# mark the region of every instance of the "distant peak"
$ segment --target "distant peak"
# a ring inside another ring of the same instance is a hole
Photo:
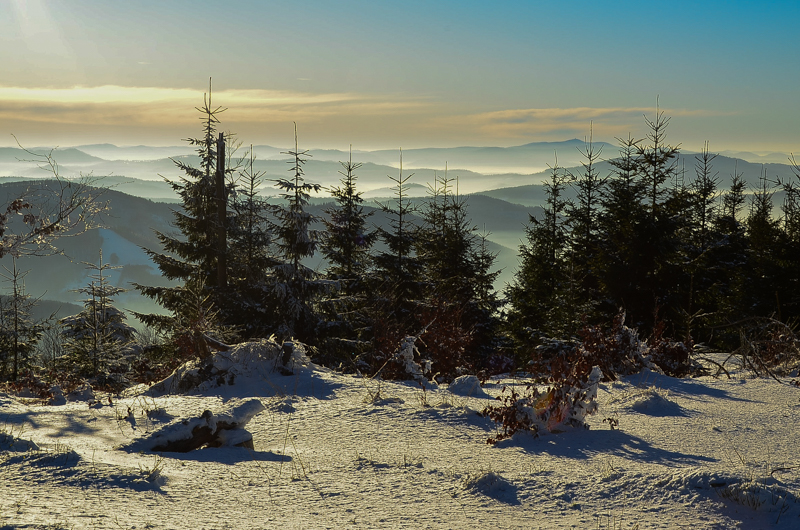
[[[583,144],[584,142],[583,140],[575,139],[568,140],[561,141],[543,142],[534,142],[528,143],[518,147],[536,147],[553,146],[568,145]]]

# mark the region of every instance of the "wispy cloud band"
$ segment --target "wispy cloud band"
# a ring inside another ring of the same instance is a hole
[[[652,107],[573,107],[571,108],[541,108],[511,109],[449,117],[444,120],[454,126],[458,125],[472,127],[489,135],[501,138],[523,138],[551,133],[580,134],[587,131],[591,121],[596,132],[614,135],[622,131],[640,127],[643,115],[653,117],[658,112],[662,112],[669,117],[701,117],[720,116],[725,114],[706,110],[682,109],[667,109]]]
[[[327,140],[408,144],[435,143],[496,143],[585,136],[592,121],[595,135],[609,138],[642,129],[642,115],[653,117],[659,110],[653,107],[592,107],[508,109],[474,113],[431,97],[411,97],[401,94],[367,94],[352,92],[321,92],[253,89],[228,89],[213,92],[212,108],[220,105],[227,109],[221,118],[225,127],[248,136],[270,130],[282,131],[295,120],[317,140]],[[62,131],[71,137],[93,130],[95,135],[113,131],[114,136],[131,133],[180,138],[197,125],[197,114],[193,108],[203,105],[204,91],[195,89],[104,85],[92,87],[50,88],[32,88],[0,86],[0,120],[10,132],[44,130]],[[722,115],[709,110],[661,109],[667,116],[702,118]],[[117,142],[126,140],[107,138]]]

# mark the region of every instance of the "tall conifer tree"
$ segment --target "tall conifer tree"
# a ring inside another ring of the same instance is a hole
[[[563,195],[569,178],[556,163],[550,170],[550,179],[545,185],[547,199],[543,219],[538,219],[531,214],[526,230],[527,242],[520,247],[521,263],[512,283],[508,286],[506,293],[510,307],[507,316],[507,324],[514,340],[521,346],[531,346],[531,332],[543,333],[548,336],[561,338],[572,328],[571,315],[565,302],[568,291],[568,279],[566,258],[568,233],[565,218],[567,202]]]
[[[229,298],[225,284],[220,286],[220,260],[226,268],[227,248],[221,248],[226,242],[226,233],[233,221],[228,214],[220,225],[220,210],[227,212],[227,202],[234,185],[229,182],[223,186],[224,198],[219,198],[218,173],[223,172],[223,179],[235,171],[236,167],[222,167],[229,153],[218,151],[218,146],[226,144],[217,137],[218,117],[225,109],[212,106],[210,90],[204,97],[204,106],[198,109],[203,125],[203,137],[186,139],[190,144],[196,146],[201,166],[195,167],[180,159],[172,160],[185,175],[174,181],[165,178],[181,199],[182,209],[174,210],[175,224],[181,233],[181,237],[156,232],[164,251],[144,249],[166,278],[179,281],[183,284],[175,287],[134,285],[144,295],[153,299],[172,314],[168,315],[133,313],[146,324],[166,331],[193,325],[191,321],[196,319],[190,292],[200,295],[213,307],[223,311]]]
[[[320,184],[305,183],[303,166],[307,160],[308,151],[299,151],[295,124],[295,149],[285,153],[292,157],[290,170],[293,174],[290,179],[277,179],[276,184],[283,192],[280,196],[284,203],[270,207],[274,218],[270,223],[278,250],[278,262],[274,267],[274,289],[280,309],[281,324],[279,328],[279,335],[283,340],[292,338],[311,344],[315,343],[321,320],[315,305],[329,284],[322,280],[315,271],[304,264],[303,260],[314,255],[318,245],[319,233],[311,227],[316,218],[307,210],[311,193],[321,190]]]

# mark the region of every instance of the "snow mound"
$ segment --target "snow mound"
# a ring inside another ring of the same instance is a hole
[[[720,496],[742,506],[746,506],[754,510],[770,512],[778,512],[782,514],[799,502],[798,497],[771,477],[764,477],[727,485],[718,490]]]
[[[713,490],[722,498],[758,511],[775,512],[783,513],[799,502],[798,497],[784,486],[780,481],[767,474],[760,476],[751,475],[747,477],[736,476],[726,473],[716,473],[700,468],[691,468],[673,474],[659,484],[670,490],[685,494],[690,493],[694,490]]]
[[[490,396],[483,390],[477,377],[473,375],[465,375],[457,378],[448,386],[448,391],[453,394],[467,397],[484,398],[489,398]]]
[[[292,349],[286,366],[282,364],[283,348],[273,340],[262,340],[257,342],[249,342],[235,345],[228,351],[217,352],[207,359],[190,361],[177,368],[170,376],[151,387],[148,393],[154,396],[166,394],[183,394],[191,392],[202,392],[223,386],[234,385],[239,379],[269,379],[276,370],[304,370],[314,367],[306,354],[305,346],[299,343],[285,343]]]
[[[632,389],[624,392],[610,401],[609,404],[617,404],[631,411],[652,416],[684,416],[687,414],[679,404],[669,399],[669,391],[653,386],[645,388],[635,387]]]
[[[29,440],[18,438],[4,432],[0,432],[0,451],[18,452],[37,451],[40,449],[37,444]]]
[[[461,487],[462,489],[482,494],[497,500],[511,504],[518,504],[517,493],[517,488],[510,482],[499,474],[492,471],[484,472],[468,474],[461,478]]]
[[[727,486],[740,481],[740,479],[731,475],[724,473],[710,471],[706,468],[697,468],[691,467],[671,474],[656,484],[673,491],[685,493],[689,493],[693,490],[710,490]]]
[[[77,401],[89,401],[95,399],[95,394],[91,386],[87,384],[84,384],[77,387],[72,391],[67,394],[67,399],[72,402]]]
[[[54,385],[50,387],[49,391],[52,395],[48,402],[50,405],[57,406],[61,406],[66,404],[67,400],[63,393],[62,388],[58,385]]]
[[[229,423],[234,423],[240,426],[244,426],[256,415],[266,408],[259,399],[253,398],[244,401],[230,408],[226,412],[216,415],[215,421],[223,421]]]

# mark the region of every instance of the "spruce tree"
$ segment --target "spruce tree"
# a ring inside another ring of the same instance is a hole
[[[800,269],[797,265],[800,261],[800,166],[793,154],[789,159],[793,173],[792,177],[778,180],[778,184],[784,195],[781,211],[783,216],[782,227],[785,243],[783,247],[782,258],[783,273],[779,288],[783,291],[781,310],[784,321],[800,318]]]
[[[424,308],[421,312],[420,326],[428,326],[426,345],[423,349],[433,362],[432,369],[447,379],[460,375],[459,371],[468,370],[474,373],[482,365],[496,341],[498,303],[492,284],[498,273],[492,270],[495,256],[486,247],[486,240],[477,235],[477,229],[468,217],[466,199],[460,196],[457,188],[452,190],[452,182],[446,174],[441,178],[437,175],[422,213],[425,224],[418,230],[416,245],[418,255],[424,268]]]
[[[372,316],[372,353],[368,361],[373,372],[391,358],[404,338],[419,333],[420,329],[416,316],[422,294],[422,266],[415,252],[417,228],[411,218],[414,208],[408,197],[408,182],[414,173],[403,175],[402,150],[398,177],[388,177],[395,185],[395,200],[382,206],[382,212],[389,217],[388,228],[379,228],[377,234],[385,248],[374,256],[374,271],[371,276],[369,305]],[[390,377],[391,371],[383,373]],[[403,376],[398,372],[395,376]]]
[[[357,177],[355,173],[363,164],[352,162],[352,152],[347,162],[340,162],[343,168],[340,186],[331,189],[331,194],[336,202],[336,206],[325,210],[329,217],[324,222],[326,230],[323,236],[320,249],[329,264],[326,275],[329,279],[339,282],[341,292],[345,297],[363,293],[365,276],[371,264],[370,250],[375,238],[375,232],[368,230],[367,220],[375,212],[366,212],[363,205],[363,199],[356,189]]]
[[[713,162],[717,155],[709,153],[708,142],[706,142],[700,154],[695,157],[695,166],[696,178],[692,186],[693,202],[693,225],[696,236],[695,244],[700,252],[706,251],[711,243],[712,237],[709,233],[712,229],[713,221],[716,217],[717,199],[718,174],[713,171]]]
[[[281,323],[277,333],[284,341],[293,338],[308,344],[315,344],[321,320],[316,304],[329,284],[302,261],[314,255],[318,244],[319,234],[311,226],[316,219],[307,209],[311,193],[321,190],[320,184],[305,183],[303,166],[307,160],[308,151],[299,151],[295,124],[295,149],[284,153],[292,157],[290,170],[293,174],[290,179],[276,179],[276,186],[284,191],[280,196],[284,203],[271,206],[273,217],[270,228],[275,237],[278,262],[274,267],[274,291],[280,306]]]
[[[522,348],[533,348],[532,339],[536,333],[563,339],[573,326],[571,314],[565,302],[568,295],[567,252],[567,241],[568,235],[565,217],[567,201],[562,197],[569,178],[556,163],[550,170],[550,180],[544,184],[547,197],[543,219],[538,219],[531,214],[526,229],[527,243],[520,247],[521,263],[512,283],[506,288],[506,295],[510,306],[507,315],[507,324],[513,340]]]
[[[375,239],[375,232],[368,229],[367,221],[374,212],[365,211],[362,198],[356,187],[357,179],[356,172],[363,164],[352,162],[352,152],[347,162],[341,162],[341,185],[330,189],[336,205],[324,210],[328,216],[324,221],[326,230],[322,236],[320,250],[329,263],[325,277],[335,285],[324,305],[326,316],[329,355],[339,358],[364,350],[369,344],[367,331],[372,322],[366,305],[368,286],[368,276],[372,261],[371,248]]]
[[[759,185],[752,193],[750,207],[746,222],[749,247],[746,290],[747,296],[747,303],[752,315],[782,317],[780,296],[782,271],[780,260],[782,247],[784,242],[779,220],[773,216],[774,183],[769,180],[765,168],[759,178]]]
[[[717,311],[717,294],[720,281],[720,273],[712,249],[724,244],[722,236],[715,228],[715,221],[719,215],[718,200],[718,175],[713,169],[713,162],[717,155],[710,153],[707,141],[700,154],[695,156],[695,179],[688,188],[688,213],[682,238],[683,268],[688,276],[688,285],[683,287],[684,297],[682,302],[683,332],[686,338],[697,335],[695,330],[711,319]]]
[[[279,308],[274,292],[273,269],[279,263],[273,252],[273,237],[269,227],[269,205],[259,194],[259,188],[262,184],[264,173],[254,169],[255,156],[251,145],[248,159],[243,165],[237,184],[236,193],[232,202],[233,218],[228,234],[228,245],[230,258],[228,262],[229,303],[224,306],[226,320],[236,324],[242,339],[266,337],[278,332]]]
[[[666,139],[666,132],[671,118],[664,116],[664,112],[657,107],[656,114],[652,120],[645,116],[645,121],[649,130],[646,136],[647,143],[641,144],[637,143],[640,178],[646,188],[651,218],[655,221],[658,216],[661,205],[664,201],[664,194],[668,191],[663,185],[675,177],[677,172],[677,157],[679,153],[679,147],[667,144]]]
[[[44,331],[43,326],[32,319],[31,312],[37,301],[26,292],[24,279],[27,272],[20,271],[17,267],[16,257],[12,257],[12,269],[4,267],[7,273],[3,276],[7,282],[11,284],[11,294],[0,301],[0,380],[7,380],[16,381],[23,372],[33,366],[33,357],[36,345]]]
[[[713,314],[709,315],[708,322],[709,329],[699,336],[700,341],[706,341],[713,337],[718,346],[734,348],[739,339],[738,331],[724,326],[738,320],[751,313],[746,306],[747,267],[749,251],[745,224],[740,219],[740,212],[745,203],[743,174],[738,171],[735,166],[729,190],[723,194],[717,215],[712,222],[712,229],[717,238],[709,247],[707,261],[712,269],[709,273],[716,278],[706,295],[713,301]]]
[[[121,267],[103,262],[101,250],[99,264],[84,262],[88,269],[95,272],[89,275],[90,281],[88,285],[74,291],[87,296],[84,300],[84,310],[78,314],[60,319],[67,355],[59,360],[61,367],[71,372],[89,376],[97,375],[108,368],[109,364],[121,357],[124,348],[132,341],[135,331],[133,327],[127,324],[125,313],[114,306],[113,299],[116,295],[123,293],[126,289],[112,285],[107,272]]]
[[[210,90],[204,97],[204,106],[198,109],[203,125],[203,137],[186,139],[190,145],[196,146],[200,162],[199,168],[179,159],[172,160],[185,175],[174,181],[165,178],[181,199],[182,209],[174,210],[175,224],[180,232],[180,237],[158,232],[156,234],[162,245],[163,251],[144,249],[167,279],[179,281],[183,284],[175,287],[133,285],[144,295],[154,300],[171,314],[167,315],[133,313],[146,324],[162,331],[178,332],[196,325],[191,316],[193,309],[186,292],[199,290],[207,294],[211,306],[222,311],[222,323],[231,324],[225,317],[224,310],[229,308],[230,298],[226,284],[227,250],[226,234],[228,230],[236,221],[228,215],[227,200],[232,196],[233,186],[230,182],[222,182],[222,191],[217,185],[237,170],[226,162],[230,154],[225,148],[227,142],[224,134],[217,135],[218,117],[225,109],[212,106]]]
[[[408,197],[408,182],[414,174],[403,175],[402,150],[398,177],[388,177],[395,185],[395,197],[394,204],[388,203],[382,207],[384,213],[389,216],[389,229],[378,228],[378,236],[387,248],[375,256],[374,261],[376,269],[375,276],[377,283],[375,293],[386,302],[386,308],[392,316],[390,320],[409,332],[413,321],[413,309],[421,295],[421,279],[422,266],[415,252],[415,246],[417,227],[411,219],[411,214],[415,209]]]
[[[645,204],[649,214],[637,243],[641,247],[644,273],[638,280],[640,288],[637,298],[637,309],[636,320],[644,332],[649,331],[654,322],[654,316],[657,310],[673,319],[679,315],[684,298],[680,290],[685,290],[687,281],[683,269],[684,261],[681,257],[681,232],[684,228],[689,207],[688,193],[677,172],[677,159],[680,151],[678,147],[667,144],[666,135],[670,119],[663,116],[664,112],[657,108],[655,118],[644,118],[649,130],[644,144],[640,144],[637,156],[639,162],[638,177],[646,191],[647,197]],[[671,180],[673,184],[672,188],[666,185]]]
[[[630,136],[619,140],[619,156],[608,161],[613,168],[601,198],[602,210],[598,219],[598,250],[597,271],[602,294],[600,309],[605,321],[610,321],[620,308],[628,311],[628,322],[637,323],[640,316],[652,308],[651,304],[641,301],[644,280],[648,274],[643,255],[643,248],[639,243],[647,237],[646,230],[649,215],[645,206],[648,191],[645,184],[638,176],[639,161],[637,155],[641,141]]]
[[[575,324],[583,317],[594,318],[595,306],[599,297],[599,280],[597,268],[599,255],[598,224],[602,195],[608,178],[600,175],[597,165],[601,158],[602,147],[597,148],[593,143],[591,130],[589,137],[579,150],[583,156],[580,173],[569,173],[571,184],[576,193],[575,202],[567,205],[566,213],[569,220],[569,248],[568,252],[569,290],[568,304],[576,318],[572,319]],[[571,332],[576,332],[578,328],[572,327]]]

